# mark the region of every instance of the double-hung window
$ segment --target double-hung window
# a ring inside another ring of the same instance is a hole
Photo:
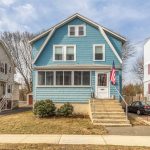
[[[74,45],[59,45],[61,46],[57,45],[54,45],[53,50],[54,55],[53,53],[54,58],[53,56],[54,61],[75,61],[76,59],[76,46]]]
[[[97,45],[93,45],[93,60],[96,61],[105,61],[105,45],[103,44],[99,44]]]
[[[85,36],[86,34],[86,26],[84,25],[69,25],[68,28],[68,36],[72,37],[76,37]]]

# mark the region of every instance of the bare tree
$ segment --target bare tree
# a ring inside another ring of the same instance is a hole
[[[131,42],[127,41],[123,46],[122,54],[122,58],[123,64],[122,65],[124,74],[126,71],[129,59],[133,57],[135,53],[135,48],[133,44]]]
[[[16,65],[17,70],[21,75],[23,78],[24,82],[27,87],[28,92],[30,92],[32,89],[31,83],[32,81],[31,75],[32,67],[31,53],[31,49],[32,49],[29,43],[28,44],[29,39],[33,37],[34,36],[30,33],[26,32],[21,33],[19,32],[14,32],[12,33],[8,32],[4,32],[0,34],[1,38],[8,46],[13,59]]]
[[[136,59],[134,65],[133,63],[132,71],[141,84],[143,83],[144,73],[144,57],[142,56],[140,57],[139,57]]]

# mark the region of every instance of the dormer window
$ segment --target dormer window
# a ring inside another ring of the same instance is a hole
[[[68,28],[68,36],[72,37],[76,37],[85,36],[86,34],[86,26],[84,25],[69,25]]]

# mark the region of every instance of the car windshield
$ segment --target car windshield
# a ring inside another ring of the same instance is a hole
[[[149,105],[150,107],[150,101],[146,101],[148,102],[141,102],[143,106],[144,105]]]

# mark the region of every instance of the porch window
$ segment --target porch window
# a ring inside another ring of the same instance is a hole
[[[64,71],[64,85],[71,85],[72,83],[72,72],[70,71]]]
[[[43,71],[39,71],[38,74],[38,85],[45,85],[45,72]]]
[[[81,71],[75,71],[74,74],[74,85],[81,85]]]
[[[63,85],[63,72],[61,71],[56,71],[56,85]]]
[[[53,82],[54,76],[53,72],[48,72],[50,71],[46,72],[46,85],[53,85],[54,83]]]
[[[54,50],[55,54],[54,53],[55,56],[55,60],[63,60],[63,47],[61,46],[55,46],[55,52]]]
[[[105,46],[101,44],[102,45],[94,45],[93,48],[93,54],[94,52],[93,57],[94,57],[94,61],[104,61],[105,59]]]
[[[90,72],[88,71],[84,71],[83,74],[83,85],[90,85]]]

